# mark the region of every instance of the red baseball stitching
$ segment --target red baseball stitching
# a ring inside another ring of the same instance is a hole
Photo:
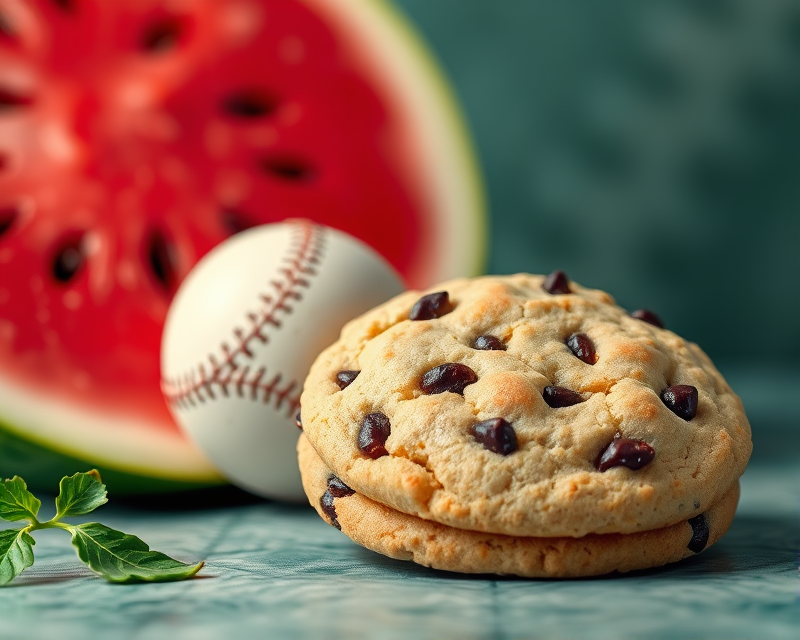
[[[252,344],[256,341],[262,344],[270,342],[267,331],[270,327],[281,328],[280,315],[289,316],[294,310],[290,303],[302,299],[302,289],[310,287],[309,277],[315,276],[325,245],[325,237],[321,227],[302,221],[295,221],[296,233],[292,239],[295,246],[291,248],[278,271],[281,277],[268,282],[274,290],[271,294],[258,295],[264,306],[257,311],[245,314],[250,323],[250,329],[234,328],[235,341],[220,343],[221,356],[210,353],[206,360],[176,379],[163,378],[161,384],[163,395],[171,406],[184,409],[216,399],[218,395],[228,397],[233,394],[243,398],[248,395],[254,401],[260,400],[265,404],[273,403],[277,410],[286,405],[287,416],[293,417],[299,409],[302,385],[293,379],[284,383],[280,372],[268,378],[266,367],[260,366],[252,370],[250,365],[237,362],[237,357],[245,360],[253,357]]]

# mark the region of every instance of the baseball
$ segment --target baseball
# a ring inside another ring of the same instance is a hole
[[[399,276],[375,251],[347,234],[302,220],[259,226],[234,236],[208,253],[184,279],[169,309],[161,341],[162,392],[175,420],[231,483],[261,496],[285,501],[304,501],[295,447],[300,433],[295,422],[304,379],[317,354],[337,339],[343,324],[404,290]]]

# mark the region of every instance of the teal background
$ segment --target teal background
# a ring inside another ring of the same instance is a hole
[[[649,1],[593,0],[396,0],[420,30],[448,73],[468,120],[485,177],[491,214],[490,273],[547,272],[560,267],[579,283],[609,291],[626,309],[649,308],[660,314],[669,328],[699,344],[717,361],[744,360],[751,364],[795,363],[800,355],[800,251],[800,3],[793,0],[656,0]]]

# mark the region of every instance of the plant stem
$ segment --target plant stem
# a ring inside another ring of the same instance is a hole
[[[29,531],[33,531],[41,529],[58,528],[72,532],[73,526],[68,524],[63,523],[53,519],[53,520],[42,522],[37,521],[26,527]]]

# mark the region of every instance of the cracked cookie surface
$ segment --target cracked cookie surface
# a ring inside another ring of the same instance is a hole
[[[325,465],[357,493],[403,513],[457,528],[516,536],[557,537],[639,532],[670,526],[705,512],[732,488],[744,470],[751,451],[750,428],[739,399],[699,347],[618,307],[607,293],[549,277],[521,274],[448,281],[426,292],[407,292],[346,325],[339,341],[319,355],[307,379],[301,401],[303,430]]]

